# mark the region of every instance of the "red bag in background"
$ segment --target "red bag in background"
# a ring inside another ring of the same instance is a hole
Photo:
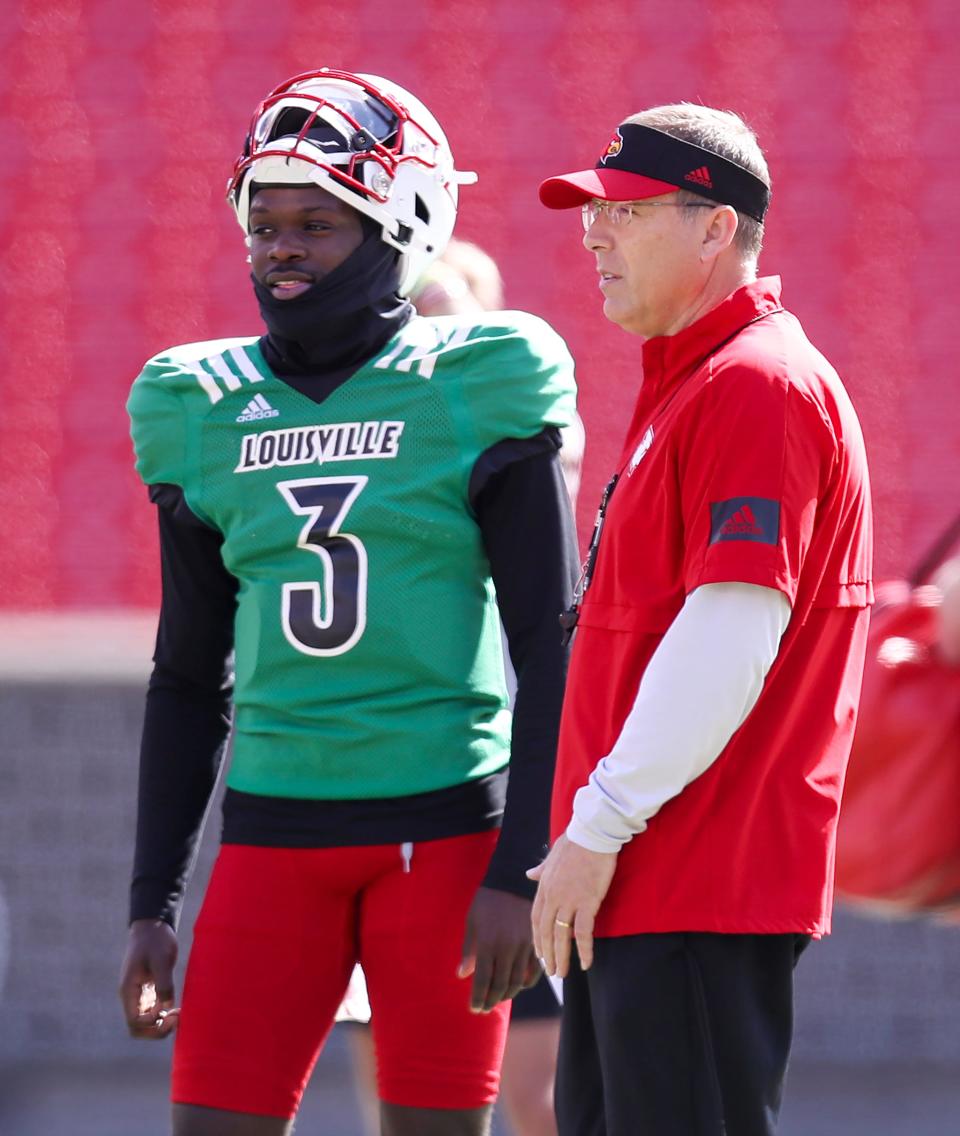
[[[859,716],[843,795],[837,842],[836,889],[838,899],[879,914],[900,915],[940,912],[960,904],[960,668],[941,653],[938,630],[942,590],[926,583],[960,535],[960,520],[944,534],[910,580],[894,581],[880,586],[870,627]]]

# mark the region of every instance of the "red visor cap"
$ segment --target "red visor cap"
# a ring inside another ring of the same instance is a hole
[[[676,191],[681,187],[629,171],[601,167],[547,178],[539,187],[539,196],[542,203],[550,209],[565,209],[580,206],[590,200],[627,201],[640,200]]]

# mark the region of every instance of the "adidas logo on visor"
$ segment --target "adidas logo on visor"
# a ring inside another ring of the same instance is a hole
[[[239,423],[251,422],[279,416],[279,411],[273,408],[261,394],[257,394],[248,404],[244,410],[235,420]]]
[[[707,166],[702,166],[685,175],[685,180],[699,184],[709,188],[713,188],[713,184],[710,172]]]

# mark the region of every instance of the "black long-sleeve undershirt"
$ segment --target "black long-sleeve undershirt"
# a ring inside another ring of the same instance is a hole
[[[172,486],[151,487],[151,497],[158,506],[160,538],[162,598],[153,668],[148,687],[141,743],[136,837],[131,894],[130,919],[159,917],[175,924],[206,808],[211,797],[226,744],[231,715],[232,677],[230,672],[237,580],[222,566],[221,535],[198,520],[186,505],[180,490]]]
[[[549,800],[567,655],[561,644],[556,615],[567,607],[579,567],[574,526],[557,454],[557,430],[547,430],[533,439],[501,442],[479,458],[471,483],[471,502],[481,529],[517,681],[509,779],[500,774],[434,793],[372,801],[292,801],[227,791],[224,838],[300,847],[431,839],[493,827],[498,823],[506,788],[503,828],[485,880],[486,885],[529,897],[534,889],[523,872],[542,857],[547,844]],[[154,486],[150,496],[158,504],[163,594],[154,667],[148,690],[141,751],[137,833],[130,918],[161,918],[175,925],[202,821],[212,794],[229,729],[231,692],[228,662],[232,647],[237,581],[222,565],[221,535],[195,518],[175,486]]]

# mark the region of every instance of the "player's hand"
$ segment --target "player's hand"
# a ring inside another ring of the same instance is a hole
[[[588,970],[593,960],[593,932],[596,914],[613,878],[618,854],[593,852],[560,836],[543,862],[525,874],[539,884],[532,911],[533,933],[536,951],[547,974],[563,978],[568,974],[572,941],[575,937],[582,969]]]
[[[174,986],[173,973],[178,951],[176,934],[168,924],[160,920],[144,919],[131,923],[127,948],[122,966],[119,992],[128,1029],[133,1038],[163,1039],[175,1030],[180,1010],[174,1007]]]
[[[473,1012],[490,1012],[503,1000],[512,998],[524,988],[535,984],[542,972],[533,948],[530,922],[531,916],[531,901],[513,894],[480,886],[468,913],[461,962],[457,971],[460,977],[473,976],[470,1005]]]

